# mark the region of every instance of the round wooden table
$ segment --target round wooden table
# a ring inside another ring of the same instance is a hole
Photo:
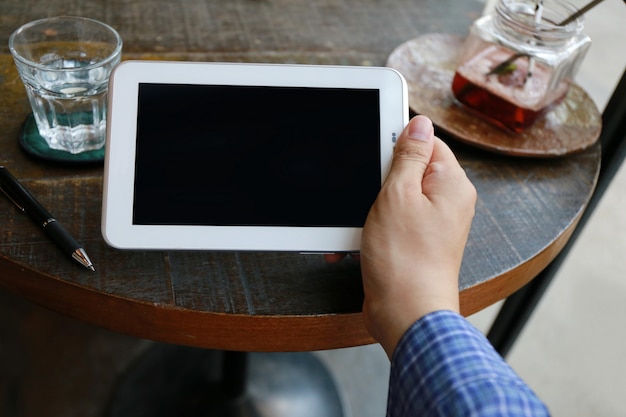
[[[0,55],[0,164],[5,165],[66,227],[84,246],[97,269],[93,273],[75,264],[7,199],[0,197],[0,287],[56,312],[118,332],[177,345],[242,352],[288,352],[339,348],[373,343],[361,319],[362,289],[359,264],[351,260],[328,265],[320,255],[301,255],[297,253],[120,251],[107,246],[100,233],[102,165],[66,165],[38,160],[25,155],[16,141],[29,109],[24,90],[6,46]],[[158,0],[139,8],[95,0],[81,3],[81,10],[73,10],[62,0],[49,2],[50,14],[86,14],[115,26],[124,38],[125,58],[361,65],[383,65],[396,46],[425,32],[464,33],[481,11],[480,2],[455,2],[452,11],[449,2],[434,0],[415,2],[308,1],[262,2],[195,0],[173,8],[167,0]],[[598,145],[576,154],[554,159],[514,158],[476,149],[446,137],[478,191],[477,209],[462,266],[459,287],[462,313],[468,316],[508,296],[528,282],[551,261],[567,241],[593,191],[599,170],[600,150]],[[19,25],[37,17],[33,7],[14,8],[0,4],[0,35],[5,39]]]
[[[83,244],[96,268],[95,273],[80,267],[67,258],[34,224],[5,198],[0,198],[0,286],[55,311],[109,329],[138,337],[182,345],[216,349],[247,351],[306,351],[354,346],[373,343],[361,320],[362,289],[358,262],[347,260],[335,265],[327,264],[321,255],[250,252],[120,251],[107,246],[100,233],[102,166],[67,167],[28,159],[19,149],[15,139],[26,108],[20,84],[5,81],[16,78],[9,56],[1,56],[0,60],[5,98],[14,102],[6,108],[13,117],[3,117],[2,124],[5,134],[0,145],[1,161]],[[462,314],[470,315],[506,297],[528,282],[553,259],[566,242],[593,190],[599,168],[600,148],[595,146],[581,153],[554,159],[520,159],[482,151],[449,141],[478,191],[477,209],[462,265],[459,286]]]

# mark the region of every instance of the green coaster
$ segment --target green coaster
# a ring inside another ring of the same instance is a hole
[[[44,138],[40,135],[33,115],[31,114],[26,118],[19,135],[19,142],[20,146],[25,153],[36,158],[48,161],[75,164],[87,164],[102,163],[104,160],[105,149],[103,147],[97,150],[88,151],[76,154],[49,148]]]

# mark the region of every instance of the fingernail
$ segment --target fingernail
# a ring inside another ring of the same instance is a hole
[[[433,129],[432,122],[427,118],[418,116],[413,119],[410,124],[408,133],[410,138],[426,142],[432,139],[433,133]]]

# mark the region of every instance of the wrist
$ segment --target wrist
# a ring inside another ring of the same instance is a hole
[[[369,302],[366,297],[364,304],[363,313],[366,328],[370,334],[377,342],[381,344],[387,355],[391,359],[398,343],[409,328],[416,322],[422,318],[434,312],[445,310],[452,311],[459,314],[459,308],[458,297],[447,297],[443,298],[437,297],[425,297],[422,299],[419,297],[408,302],[400,302],[397,298],[393,304],[382,302]]]

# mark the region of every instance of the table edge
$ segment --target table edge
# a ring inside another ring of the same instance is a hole
[[[72,318],[123,334],[168,343],[212,349],[239,351],[273,352],[325,350],[358,346],[375,343],[365,328],[361,312],[338,314],[304,315],[249,315],[208,312],[186,309],[167,304],[157,304],[101,293],[75,283],[67,282],[17,264],[5,258],[0,258],[0,287],[46,308]],[[469,316],[507,297],[528,283],[556,257],[568,241],[582,215],[582,209],[577,217],[562,234],[542,251],[520,266],[490,280],[460,292],[461,315]],[[343,334],[341,339],[333,338],[337,334]]]

